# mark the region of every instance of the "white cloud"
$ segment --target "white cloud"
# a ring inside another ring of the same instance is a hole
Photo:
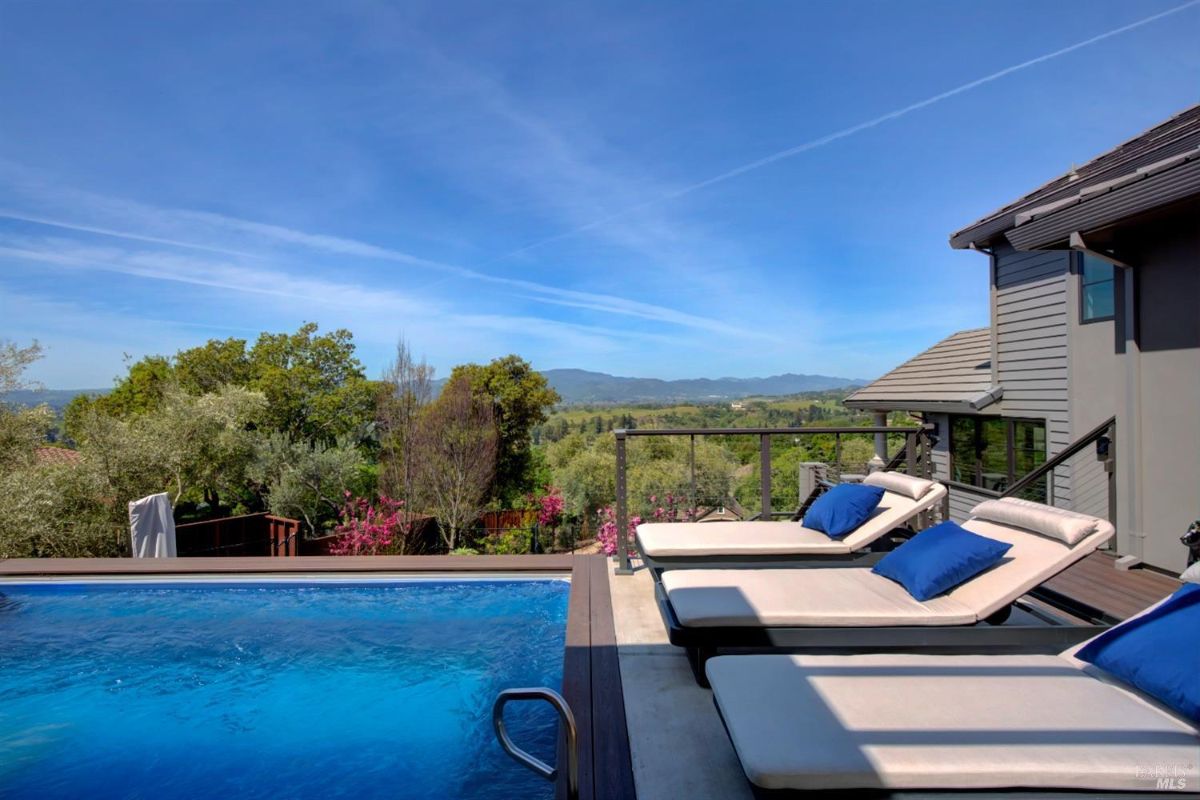
[[[299,248],[312,253],[390,262],[505,288],[545,304],[574,307],[733,336],[761,339],[762,333],[717,319],[624,297],[491,274],[463,266],[425,258],[359,240],[306,231],[211,213],[180,209],[155,208],[140,203],[47,185],[27,171],[10,163],[0,162],[0,170],[21,179],[13,182],[34,202],[66,210],[66,217],[50,212],[0,209],[0,218],[106,237],[248,258],[260,258],[254,247],[277,246]]]

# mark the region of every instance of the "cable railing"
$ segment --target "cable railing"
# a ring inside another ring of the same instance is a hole
[[[1013,497],[1045,504],[1115,521],[1115,451],[1112,446],[1116,423],[1114,418],[1109,418],[1027,473],[1004,477],[987,487],[968,480],[971,474],[941,479],[950,489],[948,502],[953,519],[964,519],[970,516],[974,507],[983,500]]]
[[[868,435],[875,438],[875,452],[890,469],[898,469],[924,477],[931,477],[930,434],[932,425],[906,427],[874,426],[867,427],[711,428],[619,429],[614,431],[616,443],[616,476],[617,574],[632,574],[628,538],[629,518],[627,471],[627,440],[639,437],[689,437],[689,508],[696,509],[697,490],[695,442],[697,436],[757,436],[759,441],[758,456],[760,475],[759,494],[761,507],[755,519],[772,519],[778,516],[791,517],[801,514],[831,481],[817,481],[808,496],[799,498],[798,508],[777,512],[772,505],[772,465],[771,442],[773,437],[792,437],[798,443],[803,437],[834,436],[833,462],[836,466],[834,478],[840,479],[842,462],[842,437]],[[889,436],[903,436],[902,445],[892,457],[887,454]]]

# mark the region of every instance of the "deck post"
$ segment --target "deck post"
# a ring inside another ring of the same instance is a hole
[[[875,433],[874,438],[875,455],[886,463],[888,461],[887,444],[887,433]],[[888,415],[886,411],[878,411],[874,413],[873,423],[877,427],[886,427],[888,423]]]
[[[630,562],[627,539],[628,529],[628,518],[626,480],[626,436],[624,430],[614,431],[616,443],[616,502],[617,546],[618,563],[615,573],[619,575],[629,575],[633,574]]]
[[[917,448],[920,465],[919,476],[928,479],[933,479],[932,469],[931,443],[927,430],[921,430],[918,434]],[[928,527],[932,524],[933,513],[931,509],[921,512],[918,516],[918,523],[922,530]]]
[[[695,433],[690,436],[690,495],[689,516],[696,513],[697,506],[696,472],[695,449]]]
[[[916,444],[917,434],[909,434],[906,436],[905,445],[905,453],[906,473],[917,478],[919,474],[916,468]]]
[[[771,521],[771,468],[770,435],[763,432],[760,436],[760,464],[761,478],[760,483],[761,503],[760,520]]]

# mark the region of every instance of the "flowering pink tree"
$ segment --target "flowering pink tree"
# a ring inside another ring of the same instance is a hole
[[[694,522],[698,515],[696,509],[684,504],[685,498],[670,493],[660,498],[654,494],[648,498],[651,509],[650,518],[655,522]],[[615,555],[618,547],[617,533],[618,527],[615,509],[609,505],[598,512],[599,527],[597,538],[605,555]],[[629,554],[636,554],[636,527],[644,521],[643,517],[634,515],[629,521],[626,534]]]
[[[374,504],[367,498],[352,498],[350,492],[346,492],[339,525],[334,530],[339,537],[329,550],[332,555],[377,555],[397,545],[401,550],[412,527],[405,514],[403,501],[383,496]]]
[[[653,494],[649,497],[650,503],[654,507],[652,515],[655,522],[694,522],[697,516],[697,512],[695,508],[683,505],[684,498],[669,493],[662,499],[663,503],[659,505],[659,498]]]
[[[618,527],[615,509],[610,506],[602,509],[598,512],[599,524],[597,539],[604,554],[610,556],[618,553]],[[637,526],[644,520],[639,516],[634,516],[628,522],[626,533],[627,552],[631,554],[636,553],[635,535]]]
[[[543,495],[535,500],[537,512],[538,523],[542,528],[553,532],[562,523],[565,509],[564,499],[559,488],[552,486],[547,486]]]

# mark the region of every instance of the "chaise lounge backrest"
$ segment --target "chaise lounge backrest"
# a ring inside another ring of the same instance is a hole
[[[1094,551],[1114,535],[1115,530],[1109,521],[1045,505],[1011,498],[985,501],[974,508],[971,520],[964,524],[965,528],[980,535],[1010,543],[1012,547],[1000,564],[950,591],[945,596],[973,609],[980,619],[986,618]]]

